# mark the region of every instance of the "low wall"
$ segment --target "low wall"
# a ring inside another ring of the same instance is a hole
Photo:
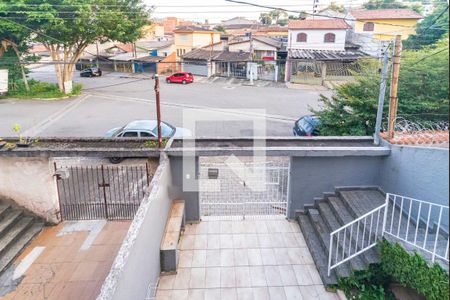
[[[151,182],[151,192],[142,202],[125,239],[114,262],[111,270],[102,287],[101,292],[97,299],[153,299],[160,274],[160,245],[163,235],[172,200],[169,194],[169,189],[172,184],[170,162],[168,158],[163,154],[158,168]]]
[[[385,156],[365,156],[357,157],[348,156],[346,157],[291,157],[291,170],[289,184],[289,207],[288,218],[294,218],[296,210],[303,209],[304,205],[312,203],[315,197],[321,197],[324,192],[333,192],[336,186],[375,186],[379,185],[380,166],[385,158]]]
[[[45,157],[14,157],[0,156],[0,198],[13,201],[18,205],[36,214],[44,219],[48,222],[55,223],[59,222],[58,216],[59,204],[55,178],[52,176],[54,172],[52,159]]]

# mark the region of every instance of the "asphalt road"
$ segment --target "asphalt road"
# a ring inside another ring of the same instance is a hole
[[[242,85],[242,83],[216,82],[197,82],[188,85],[166,84],[162,77],[160,90],[162,103],[161,110],[163,120],[175,126],[188,128],[198,136],[208,136],[212,137],[265,135],[270,136],[292,136],[292,125],[297,118],[310,113],[308,107],[317,107],[319,95],[331,93],[326,91],[290,89],[278,86],[255,87]],[[75,82],[81,82],[84,86],[83,94],[69,99],[52,101],[24,100],[5,99],[0,101],[0,136],[15,136],[12,128],[15,123],[20,123],[25,135],[38,136],[63,136],[88,137],[103,136],[106,131],[137,119],[156,119],[154,81],[150,78],[123,78],[123,74],[111,73],[99,78],[81,78],[75,73]],[[42,68],[34,69],[30,77],[44,81],[55,82],[56,78],[52,66],[47,66]]]

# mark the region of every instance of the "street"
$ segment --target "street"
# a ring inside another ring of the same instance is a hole
[[[266,125],[265,136],[292,136],[292,128],[295,120],[304,115],[310,114],[308,106],[318,107],[318,98],[321,93],[329,96],[330,91],[319,91],[312,89],[289,89],[280,84],[272,84],[264,87],[243,85],[240,81],[219,80],[212,82],[199,78],[192,84],[186,85],[165,83],[165,77],[161,75],[161,106],[162,120],[178,127],[189,127],[187,123],[183,126],[183,111],[185,119],[196,119],[195,128],[188,128],[198,136],[219,137],[259,135],[261,133],[253,130],[253,126],[259,126],[263,121]],[[80,96],[61,100],[20,100],[10,99],[0,100],[0,136],[13,136],[17,134],[11,129],[15,123],[21,124],[23,135],[49,137],[96,137],[103,136],[107,130],[124,125],[133,120],[142,119],[156,119],[154,80],[141,75],[135,78],[129,76],[133,74],[110,73],[98,78],[82,78],[76,73],[73,81],[83,83],[84,89]],[[56,82],[53,66],[46,66],[32,70],[30,77],[44,81]]]

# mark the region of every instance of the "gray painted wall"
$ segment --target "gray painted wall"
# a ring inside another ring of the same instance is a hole
[[[380,185],[386,193],[392,193],[434,203],[445,205],[449,206],[449,150],[441,148],[419,147],[391,145],[391,155],[385,158],[381,167]],[[443,216],[444,224],[448,224],[448,216]],[[437,211],[433,215],[437,215]]]
[[[185,200],[185,213],[186,221],[191,221],[195,222],[200,220],[200,213],[198,185],[198,181],[199,167],[199,159],[197,156],[195,159],[195,170],[183,170],[183,157],[179,156],[170,156],[172,175],[173,184],[171,188],[170,193],[172,199],[180,199]],[[183,185],[183,178],[186,178],[186,174],[188,172],[192,175],[193,172],[194,176],[190,176],[193,180],[191,182],[191,188],[197,191],[191,191]]]
[[[152,180],[151,185],[152,189],[149,196],[142,203],[115,260],[112,268],[102,288],[101,293],[97,299],[146,299],[154,296],[160,273],[160,245],[164,232],[167,219],[172,201],[172,199],[169,195],[169,189],[172,184],[170,162],[167,158],[162,157],[161,162]]]
[[[374,186],[379,185],[379,177],[380,167],[385,157],[347,157],[291,157],[291,170],[289,184],[289,209],[288,218],[295,218],[295,210],[303,209],[303,205],[313,203],[313,197],[321,197],[324,192],[333,192],[336,186]]]

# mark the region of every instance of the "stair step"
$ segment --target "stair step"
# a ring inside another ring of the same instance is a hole
[[[13,245],[6,250],[0,258],[0,275],[4,271],[25,248],[29,243],[43,228],[44,224],[39,222],[40,223],[35,223],[30,226],[16,241]]]
[[[337,285],[337,278],[334,271],[331,272],[329,278],[327,274],[328,268],[328,258],[325,252],[309,218],[305,215],[304,215],[298,217],[298,221],[305,239],[321,278],[324,285]]]
[[[328,258],[329,251],[330,251],[329,247],[330,231],[326,224],[324,220],[325,216],[322,217],[318,210],[314,209],[307,210],[308,211],[311,222],[319,237],[319,239],[323,247]],[[362,270],[366,268],[365,264],[360,257],[355,257],[349,261],[351,269],[356,270]],[[347,266],[349,264],[344,264],[337,267],[336,270],[337,275],[341,277],[346,277],[350,274],[349,270]],[[339,247],[339,253],[342,253],[342,247]],[[325,217],[333,218],[332,214]],[[347,246],[345,250],[347,251]]]
[[[0,236],[3,236],[6,232],[18,219],[22,213],[22,211],[21,210],[17,210],[9,209],[8,212],[6,212],[4,217],[0,220]]]
[[[347,207],[343,203],[343,202],[340,198],[336,197],[328,197],[328,203],[332,212],[334,213],[334,215],[339,222],[341,226],[342,226],[351,222],[355,219],[349,211]],[[378,251],[374,248],[373,248],[366,251],[362,254],[362,258],[369,264],[378,263],[379,261],[379,255]],[[359,246],[362,241],[362,236],[359,236],[358,238]]]
[[[0,203],[0,221],[4,216],[4,212],[5,214],[10,207],[10,205],[5,203]]]
[[[4,251],[8,249],[8,247],[21,237],[21,234],[31,225],[33,221],[33,217],[23,217],[16,223],[1,237],[0,238],[0,256],[2,255]]]
[[[339,190],[337,191],[338,195],[343,201],[344,205],[347,207],[354,218],[357,218],[378,207],[385,203],[385,197],[380,191],[376,190],[363,190],[349,190],[351,191]]]

